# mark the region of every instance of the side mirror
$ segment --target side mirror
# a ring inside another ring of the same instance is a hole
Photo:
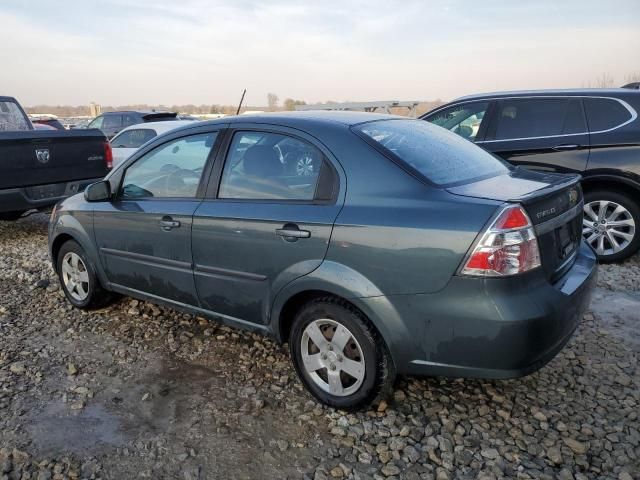
[[[85,190],[84,195],[86,201],[91,202],[96,202],[107,201],[111,199],[111,194],[110,183],[104,180],[89,185]]]

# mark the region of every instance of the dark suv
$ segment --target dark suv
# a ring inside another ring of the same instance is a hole
[[[421,118],[452,131],[515,165],[544,172],[577,172],[583,176],[582,183],[585,195],[583,235],[604,263],[623,260],[637,251],[640,246],[640,123],[637,113],[640,109],[640,91],[621,88],[617,89],[593,89],[504,92],[463,97],[427,113]]]
[[[108,139],[112,138],[123,129],[129,126],[148,122],[178,120],[178,116],[176,112],[144,111],[117,111],[115,112],[106,112],[100,115],[90,122],[87,128],[96,128],[101,130],[106,135]]]

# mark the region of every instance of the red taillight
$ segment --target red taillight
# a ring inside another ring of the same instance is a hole
[[[517,206],[504,210],[495,222],[493,228],[497,229],[506,230],[521,228],[524,228],[530,226],[529,220],[523,210]]]
[[[104,143],[104,156],[105,164],[108,169],[112,169],[113,167],[113,154],[111,144],[107,141],[105,142]]]
[[[461,271],[462,275],[491,276],[506,276],[518,274],[531,270],[540,266],[540,256],[536,236],[532,225],[525,211],[518,205],[505,207],[483,235],[481,239],[474,248]]]

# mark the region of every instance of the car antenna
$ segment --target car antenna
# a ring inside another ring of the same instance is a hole
[[[242,104],[246,93],[246,87],[243,91],[238,107],[236,113],[236,115],[239,115]]]

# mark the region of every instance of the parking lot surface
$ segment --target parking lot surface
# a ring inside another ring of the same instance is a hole
[[[569,345],[549,365],[527,378],[500,381],[400,378],[392,398],[365,411],[349,414],[320,406],[304,391],[291,366],[287,348],[262,337],[126,297],[107,309],[88,313],[73,309],[63,296],[48,260],[46,241],[47,216],[34,215],[14,223],[0,223],[0,479],[173,479],[336,478],[473,479],[516,478],[567,479],[604,478],[627,480],[640,477],[640,259],[638,255],[621,265],[603,266],[592,306]]]

